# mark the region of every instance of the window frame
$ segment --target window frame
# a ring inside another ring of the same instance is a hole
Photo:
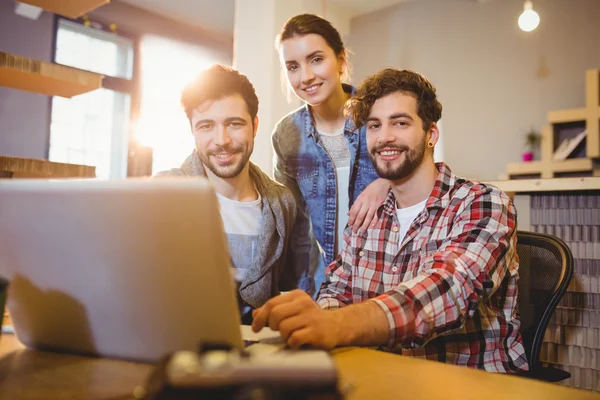
[[[117,28],[117,32],[113,33],[109,28],[110,24],[100,19],[98,20],[94,19],[92,23],[92,28],[128,39],[133,43],[133,54],[131,79],[106,75],[105,74],[102,83],[102,88],[127,94],[130,96],[130,106],[127,136],[127,177],[138,175],[132,166],[136,161],[136,147],[138,146],[134,139],[133,122],[140,116],[141,94],[141,73],[140,46],[141,42],[140,37],[129,32]],[[85,25],[83,19],[70,19],[65,17],[54,15],[53,27],[52,54],[52,62],[58,64],[56,60],[57,52],[57,43],[58,33],[61,19],[76,24]],[[48,159],[50,154],[51,129],[52,113],[52,96],[48,96],[48,100],[49,114],[48,112],[46,147],[46,159]],[[69,66],[70,68],[81,69]]]

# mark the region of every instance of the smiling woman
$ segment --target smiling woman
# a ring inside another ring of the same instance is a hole
[[[314,246],[315,251],[312,265],[318,289],[324,278],[324,269],[344,247],[344,229],[348,223],[355,229],[365,228],[371,223],[377,207],[382,203],[389,188],[389,183],[378,178],[369,158],[366,148],[365,129],[356,130],[351,122],[344,116],[344,105],[356,89],[343,83],[348,67],[347,53],[340,34],[327,20],[311,14],[304,14],[289,18],[276,41],[282,68],[287,78],[288,87],[306,104],[282,119],[274,129],[272,137],[274,152],[274,175],[277,180],[292,190],[305,213],[310,216],[312,227],[319,246]]]

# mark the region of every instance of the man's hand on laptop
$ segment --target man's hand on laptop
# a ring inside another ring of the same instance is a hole
[[[258,332],[264,327],[268,325],[272,330],[279,331],[288,346],[294,348],[306,346],[328,349],[340,346],[379,346],[388,344],[391,329],[386,315],[380,306],[370,299],[361,303],[330,310],[322,309],[307,293],[301,290],[295,290],[271,299],[261,307],[254,310],[252,328],[254,332]],[[410,319],[404,329],[411,332],[414,330],[414,319]]]
[[[343,328],[340,314],[334,310],[328,311],[323,309],[305,292],[301,290],[295,290],[271,299],[261,307],[254,310],[252,329],[257,332],[267,325],[272,329],[279,332],[289,347],[296,348],[306,345],[319,348],[330,349],[343,344],[341,336]]]

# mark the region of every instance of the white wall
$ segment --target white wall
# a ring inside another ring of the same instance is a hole
[[[523,0],[492,0],[482,3],[470,0],[420,0],[402,4],[353,19],[347,43],[353,52],[353,82],[358,83],[368,75],[388,66],[412,69],[424,74],[436,85],[443,107],[444,159],[456,173],[470,178],[495,179],[505,171],[507,163],[520,160],[525,134],[531,126],[539,128],[545,123],[547,111],[583,107],[585,103],[585,69],[600,69],[600,0],[534,0],[534,7],[541,16],[541,24],[535,32],[527,33],[518,30],[517,19],[523,7]]]
[[[0,87],[0,156],[7,156],[37,158],[47,158],[50,115],[50,97],[41,94]],[[54,15],[44,12],[38,20],[31,20],[14,14],[14,1],[8,0],[0,0],[0,51],[24,56],[48,62],[52,59],[52,44],[54,36]]]

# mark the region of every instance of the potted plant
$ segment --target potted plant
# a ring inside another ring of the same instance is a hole
[[[522,161],[527,162],[533,161],[534,157],[534,152],[540,145],[541,140],[541,136],[539,132],[532,128],[525,136],[525,144],[527,151],[522,154]]]

